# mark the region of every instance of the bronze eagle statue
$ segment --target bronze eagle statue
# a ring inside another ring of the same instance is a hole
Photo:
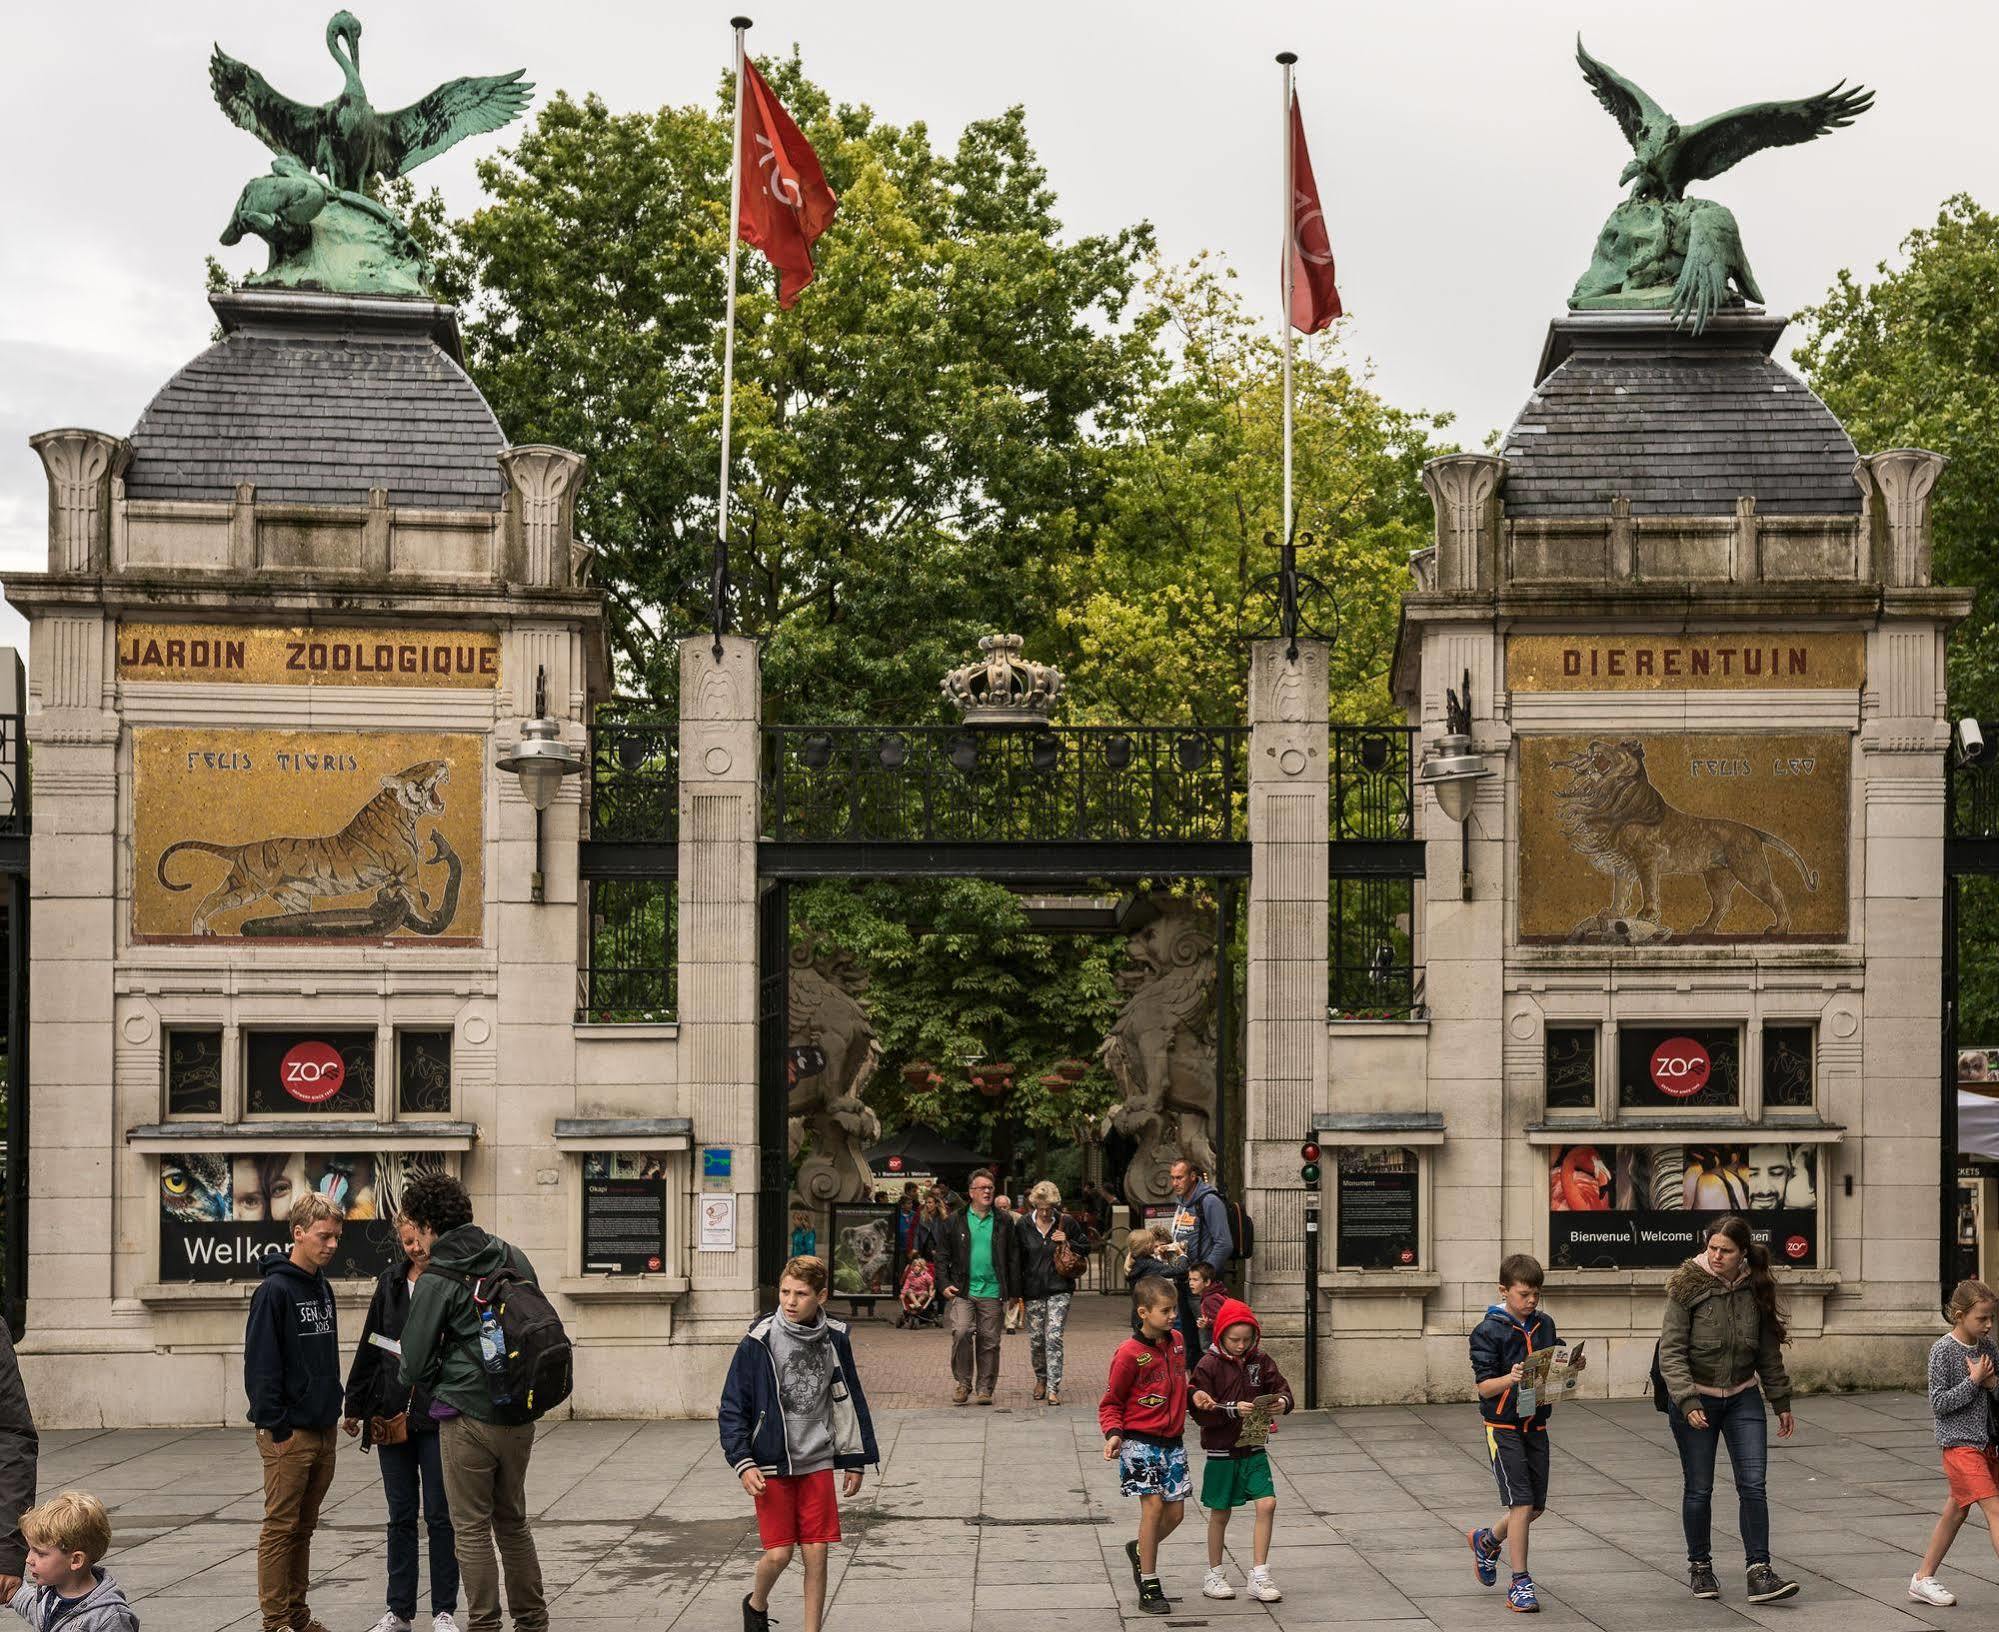
[[[354,194],[364,193],[372,176],[400,177],[469,136],[501,128],[525,111],[534,85],[522,81],[523,69],[504,75],[463,77],[446,82],[415,103],[396,112],[382,113],[369,103],[358,71],[362,25],[350,12],[336,11],[326,27],[326,45],[345,78],[342,93],[319,107],[297,102],[276,91],[259,72],[214,47],[209,70],[213,92],[224,113],[280,156],[290,156],[326,177],[335,188]]]
[[[1576,59],[1597,100],[1615,119],[1635,154],[1618,179],[1634,184],[1632,197],[1670,203],[1682,199],[1687,184],[1721,175],[1748,156],[1767,148],[1804,143],[1849,124],[1872,106],[1873,93],[1862,86],[1847,87],[1844,81],[1817,95],[1789,101],[1771,101],[1745,105],[1687,126],[1665,112],[1643,89],[1587,53],[1578,34]]]

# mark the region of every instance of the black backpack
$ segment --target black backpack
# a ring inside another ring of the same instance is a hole
[[[569,1398],[573,1388],[572,1344],[557,1312],[538,1286],[507,1265],[483,1277],[430,1265],[425,1273],[439,1273],[465,1286],[472,1296],[476,1316],[488,1305],[499,1325],[507,1359],[504,1381],[481,1364],[498,1421],[517,1426],[536,1420]],[[476,1360],[480,1358],[480,1339],[477,1332],[468,1340]]]
[[[1255,1242],[1255,1227],[1253,1219],[1238,1201],[1224,1199],[1224,1204],[1233,1239],[1232,1255],[1235,1259],[1246,1260],[1253,1257]]]
[[[1673,1403],[1660,1363],[1660,1346],[1656,1341],[1650,1369],[1650,1381],[1656,1410],[1662,1413],[1670,1413]]]

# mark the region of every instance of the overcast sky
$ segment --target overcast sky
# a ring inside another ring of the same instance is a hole
[[[1871,268],[1955,191],[1999,202],[1988,110],[1999,7],[1935,1],[1779,0],[1759,6],[1701,0],[1665,12],[1606,0],[1291,0],[1045,0],[893,6],[846,0],[746,0],[759,53],[802,47],[807,70],[840,101],[865,102],[892,122],[926,121],[942,145],[967,121],[1021,102],[1071,233],[1149,220],[1169,257],[1211,248],[1228,256],[1274,316],[1280,197],[1278,49],[1299,53],[1299,91],[1349,313],[1348,347],[1399,405],[1451,411],[1468,446],[1509,421],[1526,394],[1547,323],[1584,267],[1629,151],[1573,65],[1574,35],[1688,122],[1748,101],[1808,94],[1846,77],[1876,88],[1877,107],[1854,126],[1802,149],[1765,152],[1699,190],[1734,209],[1765,296],[1781,312],[1818,299],[1840,267]],[[168,376],[207,343],[202,264],[241,187],[269,158],[210,101],[205,64],[213,40],[298,100],[324,101],[341,83],[322,41],[332,0],[99,0],[93,5],[12,5],[0,91],[0,573],[45,565],[46,490],[27,435],[69,423],[125,434]],[[364,80],[376,106],[395,109],[455,75],[525,67],[539,91],[597,92],[616,110],[709,100],[729,57],[728,8],[668,0],[438,0],[362,3]],[[479,200],[473,162],[506,138],[470,140],[416,173],[462,213]],[[23,639],[21,621],[0,611],[0,641]]]

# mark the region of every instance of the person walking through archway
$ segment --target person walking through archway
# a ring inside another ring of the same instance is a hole
[[[1184,1337],[1190,1368],[1206,1346],[1199,1325],[1199,1308],[1187,1285],[1187,1273],[1197,1262],[1211,1266],[1216,1280],[1226,1280],[1226,1269],[1234,1245],[1225,1204],[1199,1164],[1183,1157],[1172,1164],[1169,1180],[1178,1205],[1171,1224],[1171,1238],[1176,1250],[1162,1270],[1175,1284],[1178,1297],[1178,1322]]]
[[[1045,1179],[1035,1184],[1028,1195],[1029,1211],[1020,1216],[1015,1226],[1021,1270],[1021,1287],[1035,1379],[1034,1398],[1058,1406],[1064,1371],[1064,1334],[1075,1286],[1087,1263],[1088,1234],[1075,1216],[1062,1210],[1062,1195],[1055,1184]]]
[[[1739,1500],[1739,1528],[1745,1556],[1748,1601],[1761,1604],[1796,1595],[1799,1586],[1772,1569],[1767,1491],[1767,1406],[1777,1413],[1780,1439],[1794,1432],[1790,1384],[1781,1351],[1788,1338],[1767,1249],[1755,1243],[1746,1220],[1730,1214],[1709,1224],[1706,1249],[1685,1261],[1669,1280],[1657,1361],[1683,1471],[1683,1525],[1688,1553],[1690,1589],[1697,1598],[1721,1596],[1711,1564],[1711,1509],[1718,1449],[1725,1440]]]
[[[943,1283],[951,1335],[951,1361],[955,1384],[953,1404],[991,1405],[998,1378],[1003,1317],[1006,1303],[1017,1295],[1019,1276],[1017,1241],[1012,1230],[997,1216],[993,1204],[997,1184],[990,1170],[975,1172],[968,1185],[969,1208],[946,1218],[941,1231],[938,1277]]]

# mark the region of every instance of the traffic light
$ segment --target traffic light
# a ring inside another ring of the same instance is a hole
[[[1320,1163],[1321,1151],[1320,1147],[1316,1142],[1308,1141],[1302,1145],[1300,1154],[1303,1165],[1300,1172],[1301,1182],[1309,1187],[1316,1187],[1320,1181],[1321,1173]]]

